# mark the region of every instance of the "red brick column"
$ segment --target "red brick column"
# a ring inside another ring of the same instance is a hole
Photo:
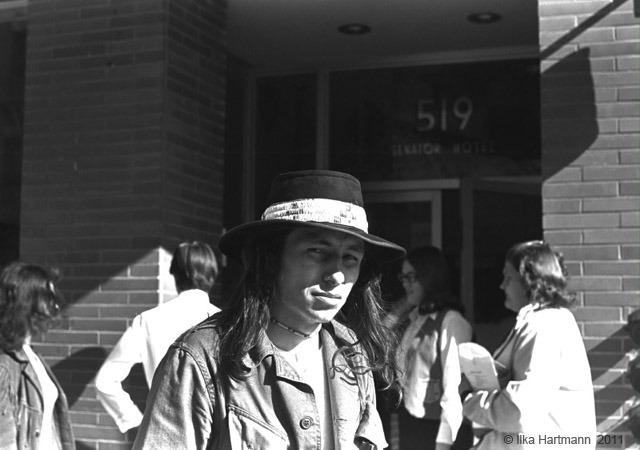
[[[44,354],[65,388],[71,402],[76,436],[86,448],[127,448],[127,436],[122,436],[96,399],[93,378],[103,359],[135,314],[154,305],[174,287],[167,273],[170,254],[179,240],[201,239],[215,247],[221,231],[226,50],[226,0],[138,0],[95,2],[64,0],[30,0],[29,5],[25,107],[25,123],[20,250],[22,259],[59,267],[63,273],[62,289],[71,303],[66,319],[56,326],[36,348]],[[146,388],[141,370],[130,376],[131,390],[138,401],[144,403]]]
[[[564,253],[573,276],[572,287],[580,293],[579,306],[575,311],[588,349],[595,389],[599,432],[626,433],[624,415],[635,395],[624,375],[631,343],[624,328],[628,314],[640,306],[640,224],[639,220],[640,198],[639,180],[640,176],[640,32],[639,19],[633,16],[633,2],[565,1],[539,0],[540,21],[543,163],[544,176],[543,199],[545,237]],[[617,443],[612,448],[624,448],[634,442],[627,433],[624,444]]]

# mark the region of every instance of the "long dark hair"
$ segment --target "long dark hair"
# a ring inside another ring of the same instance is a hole
[[[449,268],[446,258],[441,249],[433,246],[423,246],[410,250],[405,258],[414,268],[416,277],[423,284],[425,291],[425,295],[420,306],[425,312],[437,311],[446,308],[457,310],[464,315],[464,307],[458,298],[454,296],[451,290],[451,280]]]
[[[212,318],[219,331],[219,365],[232,379],[241,380],[246,374],[240,357],[249,352],[257,343],[263,331],[267,328],[270,317],[270,309],[276,299],[277,291],[276,283],[280,265],[280,261],[286,237],[291,230],[281,230],[264,238],[258,238],[244,246],[242,257],[243,272],[238,284],[231,293],[222,310]],[[384,387],[396,387],[395,356],[397,344],[395,335],[383,319],[384,311],[380,288],[380,266],[367,254],[362,263],[359,276],[345,304],[336,316],[336,320],[351,329],[355,334],[357,343],[343,343],[343,348],[337,350],[349,353],[358,345],[368,365],[364,370],[373,372],[377,379],[381,381]]]
[[[21,348],[27,336],[47,331],[50,322],[58,315],[64,299],[56,286],[59,277],[58,273],[33,264],[16,261],[7,265],[0,274],[0,347],[5,350],[17,350]]]

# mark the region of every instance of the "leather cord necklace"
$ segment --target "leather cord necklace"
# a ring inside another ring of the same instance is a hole
[[[297,336],[307,339],[311,337],[315,332],[309,333],[311,334],[306,334],[296,330],[280,322],[273,317],[270,317],[270,322],[279,327]]]

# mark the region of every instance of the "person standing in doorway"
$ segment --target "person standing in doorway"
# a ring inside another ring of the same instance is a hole
[[[154,379],[144,417],[133,448],[209,449],[250,448],[289,449],[384,449],[386,441],[375,405],[374,373],[389,385],[395,382],[393,333],[383,323],[383,308],[379,284],[381,264],[404,256],[404,249],[369,232],[359,181],[350,175],[332,171],[312,170],[282,174],[273,181],[268,206],[260,220],[235,227],[222,236],[219,246],[222,252],[243,265],[241,280],[220,313],[196,327],[172,345]]]
[[[211,247],[203,242],[182,242],[174,251],[170,267],[170,273],[174,278],[178,296],[171,300],[136,316],[105,361],[97,374],[96,381],[97,396],[103,406],[113,419],[122,433],[140,425],[143,415],[122,386],[122,382],[128,375],[135,364],[142,363],[146,380],[150,387],[156,369],[172,342],[188,329],[218,312],[219,308],[210,303],[209,294],[214,285],[218,272],[217,260]]]
[[[472,340],[472,327],[464,317],[462,304],[451,292],[449,271],[444,253],[436,247],[426,246],[411,250],[404,259],[399,276],[406,294],[406,303],[410,305],[406,313],[408,319],[404,325],[400,349],[399,368],[402,372],[403,397],[398,416],[400,445],[400,450],[434,449],[438,450],[467,449],[472,445],[472,433],[469,423],[463,423],[462,404],[459,392],[461,377],[457,345]]]

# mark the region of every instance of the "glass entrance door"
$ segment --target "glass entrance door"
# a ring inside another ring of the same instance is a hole
[[[367,192],[363,194],[369,222],[370,232],[384,237],[407,248],[411,248],[424,245],[441,246],[441,191],[430,191],[401,192]]]
[[[432,245],[440,247],[442,242],[441,211],[441,191],[425,189],[415,190],[397,188],[390,190],[375,189],[375,185],[363,185],[363,196],[369,224],[369,230],[372,234],[383,237],[408,249],[426,245]],[[403,294],[402,287],[396,276],[401,267],[401,262],[397,261],[384,267],[382,286],[385,297],[392,302],[400,298]]]

